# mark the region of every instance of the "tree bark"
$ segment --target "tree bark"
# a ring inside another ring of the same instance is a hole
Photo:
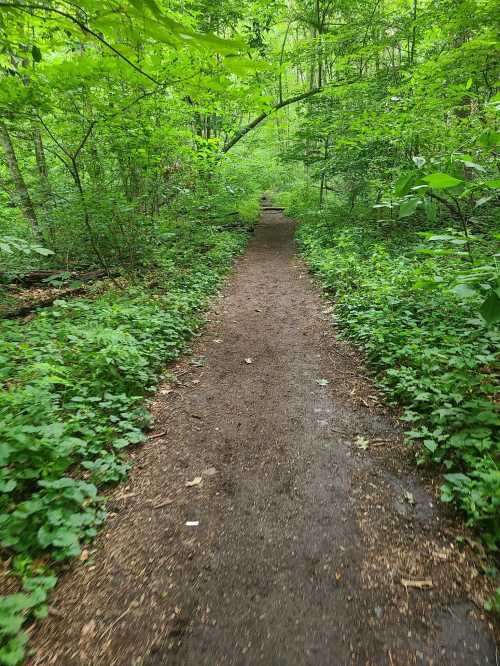
[[[16,192],[26,219],[30,226],[35,237],[40,241],[41,235],[37,218],[31,198],[19,166],[10,135],[7,129],[4,125],[0,124],[0,144],[2,145],[10,175],[15,186]]]
[[[48,180],[48,170],[46,162],[45,155],[41,133],[38,127],[33,127],[34,137],[34,141],[35,155],[38,174],[45,192],[50,192],[50,186]]]

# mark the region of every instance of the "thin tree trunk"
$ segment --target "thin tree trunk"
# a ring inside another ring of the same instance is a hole
[[[33,131],[34,133],[34,144],[37,169],[44,193],[48,195],[51,191],[50,185],[48,179],[48,170],[46,162],[41,132],[38,127],[34,127]]]
[[[413,0],[413,8],[412,17],[413,21],[412,36],[411,44],[410,59],[410,64],[412,65],[414,64],[416,45],[417,27],[416,29],[417,11],[417,0]]]
[[[19,199],[25,217],[30,226],[35,237],[40,241],[41,235],[36,214],[34,208],[30,195],[19,167],[18,161],[14,149],[11,138],[7,129],[4,125],[0,124],[0,142],[4,151],[7,165]]]
[[[326,162],[328,158],[329,144],[329,135],[325,140],[324,150],[323,169],[321,174],[320,187],[320,197],[319,204],[321,208],[323,206],[326,190],[326,175],[325,171],[326,167]]]

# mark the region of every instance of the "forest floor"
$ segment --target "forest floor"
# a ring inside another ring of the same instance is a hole
[[[465,533],[456,516],[438,504],[436,482],[412,470],[412,452],[402,444],[402,431],[395,414],[385,407],[362,367],[358,353],[333,335],[330,310],[295,253],[293,224],[278,211],[265,209],[250,245],[212,309],[208,324],[188,355],[172,369],[179,379],[163,386],[151,405],[156,421],[156,433],[137,453],[128,485],[110,494],[108,526],[79,564],[66,573],[53,596],[50,616],[33,628],[31,665],[129,666],[254,664],[369,665],[407,666],[411,664],[480,666],[499,664],[492,628],[481,609],[492,588],[481,572],[482,548],[467,536],[460,548],[455,537]]]

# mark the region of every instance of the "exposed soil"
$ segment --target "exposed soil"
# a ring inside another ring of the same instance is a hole
[[[50,617],[32,630],[33,666],[45,664],[98,666],[223,665],[406,665],[465,666],[498,664],[493,632],[480,608],[492,585],[481,571],[481,552],[473,541],[457,546],[458,519],[438,506],[433,485],[411,472],[397,420],[382,405],[355,352],[333,335],[328,304],[323,301],[294,252],[293,225],[277,210],[267,210],[224,293],[215,302],[207,326],[188,357],[175,368],[179,381],[164,385],[152,406],[158,434],[136,454],[136,464],[128,485],[111,496],[109,525],[80,565],[67,572],[54,596]]]

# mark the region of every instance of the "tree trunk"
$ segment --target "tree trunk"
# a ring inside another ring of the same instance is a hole
[[[33,133],[35,156],[43,204],[45,209],[49,209],[52,192],[48,175],[48,169],[45,157],[42,135],[38,126],[33,124]],[[52,216],[48,215],[48,235],[50,239],[51,246],[55,248],[56,242],[56,238],[55,229],[52,220]]]
[[[417,4],[417,0],[413,0],[413,10],[412,15],[413,23],[411,44],[411,48],[409,56],[410,65],[413,65],[415,57],[416,48],[417,26],[416,28],[417,12],[418,8]]]
[[[35,155],[38,173],[43,189],[46,194],[50,194],[50,185],[48,179],[48,170],[46,162],[42,138],[41,133],[38,127],[33,127],[34,137],[34,141]]]
[[[7,129],[4,125],[0,124],[0,142],[4,151],[7,165],[19,199],[24,215],[30,226],[35,237],[40,240],[41,238],[38,222],[32,201],[20,169],[11,139]]]

